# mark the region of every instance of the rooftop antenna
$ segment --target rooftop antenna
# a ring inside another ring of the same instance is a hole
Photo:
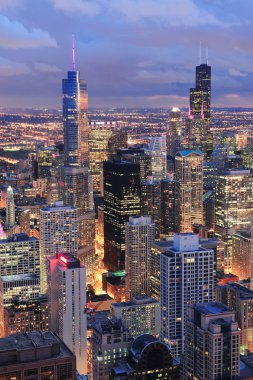
[[[202,60],[202,43],[200,40],[199,53],[199,64],[201,64]]]
[[[72,34],[72,70],[75,71],[76,71],[76,67],[75,56],[75,45],[74,34]]]
[[[206,47],[206,63],[208,66],[208,47]]]

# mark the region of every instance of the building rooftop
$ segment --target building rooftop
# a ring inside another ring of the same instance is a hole
[[[122,302],[112,303],[112,306],[116,308],[127,307],[143,305],[148,304],[158,304],[159,306],[159,302],[153,298],[146,296],[136,296],[130,301]]]
[[[238,283],[230,283],[226,285],[225,286],[231,289],[233,289],[237,291],[242,299],[253,299],[253,291],[246,287]]]
[[[231,311],[227,306],[221,303],[217,302],[208,302],[210,303],[205,303],[197,304],[193,305],[193,308],[197,311],[203,313],[201,314],[209,315],[213,315]]]
[[[17,233],[19,234],[14,234],[11,236],[10,236],[5,239],[1,240],[1,242],[0,243],[3,244],[17,242],[30,242],[35,241],[39,242],[39,239],[35,237],[31,237],[24,233]]]
[[[74,357],[74,355],[60,339],[57,335],[49,331],[46,332],[34,331],[29,333],[19,334],[14,334],[0,339],[0,366],[7,365],[14,365],[15,363],[36,361],[40,359],[40,350],[41,352],[41,359],[45,360],[50,358],[54,359],[57,357]],[[18,352],[23,352],[23,354],[18,355]],[[32,350],[33,354],[29,354]]]
[[[106,318],[104,319],[95,321],[93,324],[93,328],[99,332],[101,334],[114,334],[121,333],[127,330],[123,323],[120,319],[112,319]]]
[[[187,150],[182,150],[177,152],[176,155],[176,156],[180,156],[185,157],[192,154],[195,154],[199,156],[203,156],[203,153],[199,150],[195,150],[185,149]]]
[[[39,276],[35,274],[31,273],[32,274],[23,274],[17,275],[1,276],[1,281],[3,282],[20,281],[31,281],[38,280],[39,282]]]

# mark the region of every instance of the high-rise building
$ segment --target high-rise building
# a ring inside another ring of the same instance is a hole
[[[240,345],[241,351],[248,350],[252,352],[253,348],[253,291],[237,283],[231,282],[225,285],[217,285],[217,301],[226,304],[229,308],[235,312],[236,320],[240,329]]]
[[[215,194],[215,232],[218,238],[224,241],[226,245],[225,256],[225,269],[228,273],[231,269],[232,245],[232,235],[237,231],[246,230],[250,231],[251,225],[251,217],[253,209],[253,176],[250,172],[250,170],[238,169],[222,171],[217,177],[217,182]]]
[[[163,235],[167,235],[173,232],[175,232],[175,225],[176,221],[175,208],[177,202],[176,195],[177,197],[176,190],[176,181],[168,179],[161,181],[161,229],[160,233]]]
[[[166,178],[167,176],[167,154],[166,139],[166,135],[161,135],[163,136],[159,136],[151,137],[149,143],[147,151],[146,149],[147,154],[151,156],[151,175],[154,181],[159,181]]]
[[[130,217],[126,225],[125,241],[126,247],[126,258],[125,262],[126,274],[126,299],[129,300],[136,296],[150,295],[149,280],[151,271],[150,264],[150,258],[151,246],[154,241],[155,235],[155,226],[150,216],[142,216],[140,217]]]
[[[24,300],[30,297],[33,299],[39,297],[40,287],[40,241],[34,237],[30,237],[23,233],[15,234],[5,239],[0,240],[0,274],[2,282],[3,302],[5,306],[9,305],[14,297]]]
[[[202,138],[206,141],[205,147],[207,148],[202,152],[209,155],[212,151],[213,147],[213,140],[210,128],[211,104],[211,66],[202,63],[198,66],[196,66],[196,79],[195,88],[190,88],[190,113],[193,117],[192,120],[194,120],[196,116],[199,117],[199,121],[198,126],[202,129],[204,134]],[[201,120],[205,120],[205,123],[201,123]],[[204,124],[205,128],[203,129]]]
[[[24,333],[34,331],[48,331],[48,304],[47,297],[43,296],[34,300],[22,301],[17,301],[13,302],[10,306],[6,307],[4,311],[4,316],[5,336],[12,334],[20,333]]]
[[[40,224],[41,238],[41,252],[40,256],[41,266],[41,293],[44,294],[47,290],[47,281],[46,277],[47,269],[46,263],[49,256],[54,255],[60,252],[70,252],[73,256],[77,257],[78,245],[77,237],[78,233],[78,226],[77,222],[78,216],[78,210],[70,206],[63,206],[62,202],[57,202],[54,206],[41,209],[40,214],[40,218],[41,226]]]
[[[162,216],[162,211],[161,188],[161,182],[158,181],[156,182],[150,179],[146,181],[141,184],[141,215],[151,216],[152,221],[155,225],[155,237],[158,238],[160,237]]]
[[[173,107],[170,112],[169,117],[169,126],[167,131],[166,136],[167,154],[173,156],[174,156],[177,151],[180,150],[182,130],[183,125],[182,124],[182,115],[180,109],[176,107]]]
[[[76,355],[76,365],[77,369],[80,374],[86,374],[87,370],[86,355],[86,342],[87,318],[84,312],[86,301],[86,276],[85,269],[75,257],[68,253],[59,253],[55,256],[48,257],[48,290],[49,312],[49,330],[56,332],[68,347]]]
[[[46,332],[36,331],[22,334],[14,334],[1,339],[0,340],[0,360],[1,364],[0,369],[0,379],[31,379],[42,380],[47,379],[56,380],[60,379],[72,380],[76,380],[76,360],[74,355],[56,334],[48,331]]]
[[[110,313],[112,318],[120,319],[124,321],[125,325],[129,331],[130,335],[135,338],[140,335],[145,334],[150,334],[156,337],[160,337],[161,321],[161,314],[160,303],[156,300],[150,297],[146,296],[139,296],[134,298],[130,301],[124,302],[112,303],[111,306]]]
[[[183,354],[184,347],[185,322],[187,305],[199,302],[209,302],[213,301],[214,295],[214,251],[211,249],[206,249],[199,245],[199,236],[189,233],[175,234],[174,239],[173,246],[160,254],[160,288],[161,310],[161,319],[162,323],[161,330],[161,338],[165,343],[170,345],[172,354],[175,358]]]
[[[63,102],[63,112],[64,134],[64,144],[65,166],[87,166],[88,162],[88,99],[87,86],[86,82],[80,78],[80,72],[76,70],[74,45],[72,48],[73,54],[72,70],[68,71],[67,78],[62,80]]]
[[[78,237],[77,241],[78,251],[78,257],[87,269],[87,279],[90,284],[93,280],[93,276],[95,260],[95,215],[93,211],[93,202],[92,179],[89,174],[89,147],[88,98],[86,82],[80,78],[80,73],[76,70],[75,59],[74,40],[72,50],[73,55],[72,70],[68,72],[68,78],[63,80],[63,111],[64,133],[64,150],[65,160],[64,165],[60,169],[60,194],[65,206],[71,206],[77,209],[78,215]]]
[[[7,189],[6,204],[6,225],[7,229],[8,229],[12,228],[15,224],[15,210],[14,195],[13,190],[11,186],[10,185]]]
[[[109,160],[111,154],[115,154],[119,148],[125,148],[127,145],[127,134],[122,130],[114,123],[110,122],[91,122],[89,130],[89,169],[92,177],[93,183],[93,189],[95,193],[103,193],[103,162]]]
[[[232,235],[232,248],[231,267],[231,271],[234,275],[238,276],[240,280],[244,280],[251,277],[251,264],[252,260],[251,247],[251,231],[241,231],[236,233]]]
[[[102,320],[98,320],[94,322],[92,328],[91,351],[91,356],[92,376],[93,380],[109,380],[110,371],[114,364],[122,360],[127,357],[131,339],[130,335],[124,324],[122,320],[107,319]]]
[[[222,304],[214,302],[193,305],[188,307],[188,315],[186,324],[185,347],[183,366],[183,380],[198,379],[208,380],[223,379],[239,379],[240,369],[240,333],[237,322],[235,320],[235,313]]]
[[[140,214],[140,165],[137,163],[133,163],[117,160],[104,162],[104,234],[104,264],[107,269],[115,271],[121,269],[125,269],[125,225],[128,221],[130,216],[135,216]]]
[[[198,224],[203,225],[203,154],[197,150],[184,150],[178,152],[175,157],[175,170],[176,192],[176,197],[177,199],[175,213],[176,211],[176,228],[178,232],[187,232],[192,231],[193,224]]]
[[[151,177],[152,175],[152,171],[151,164],[152,158],[147,152],[144,148],[130,147],[132,148],[125,149],[121,149],[117,151],[117,155],[123,159],[121,160],[125,160],[131,162],[138,163],[140,166],[140,177],[141,183],[146,182],[147,178]]]
[[[187,148],[191,149],[200,150],[204,154],[208,153],[207,152],[208,143],[207,138],[210,125],[210,119],[205,118],[203,113],[202,115],[194,114],[196,115],[189,114],[186,120],[186,128],[185,133],[187,137],[187,145],[186,143]]]

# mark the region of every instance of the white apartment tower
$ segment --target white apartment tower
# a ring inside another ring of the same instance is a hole
[[[185,320],[187,305],[196,303],[209,302],[213,301],[214,293],[214,251],[211,249],[206,249],[200,246],[198,235],[190,233],[183,233],[174,235],[173,246],[166,251],[162,252],[160,256],[160,288],[161,310],[161,336],[163,341],[171,347],[171,352],[173,357],[178,357],[182,355],[184,347]]]
[[[49,308],[50,312],[49,317],[49,329],[58,334],[63,341],[76,356],[76,363],[77,369],[80,374],[86,374],[87,370],[86,356],[87,346],[86,348],[87,318],[84,312],[86,303],[86,268],[79,263],[81,262],[69,253],[60,253],[55,256],[48,257],[48,290]]]
[[[78,213],[77,209],[70,206],[63,206],[62,202],[56,202],[54,206],[50,207],[46,207],[40,210],[40,222],[41,244],[40,258],[41,264],[41,294],[46,293],[47,289],[46,274],[47,266],[46,268],[47,257],[54,255],[60,252],[68,252],[77,257],[78,241],[77,242],[78,233],[78,227],[77,223]]]
[[[12,228],[15,224],[15,210],[14,195],[13,190],[11,186],[10,185],[7,189],[6,206],[6,225],[7,229],[8,229]]]
[[[126,299],[129,300],[136,296],[149,295],[150,291],[149,281],[150,273],[150,257],[151,245],[154,241],[155,237],[155,225],[152,221],[150,216],[142,216],[138,217],[130,217],[128,223],[126,223],[126,230],[125,234],[126,240],[126,262],[125,266],[126,270]]]

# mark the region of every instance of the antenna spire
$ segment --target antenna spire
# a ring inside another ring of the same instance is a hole
[[[200,40],[199,53],[199,63],[201,66],[202,58],[202,43]]]
[[[208,66],[208,47],[206,47],[206,63]]]
[[[75,71],[76,71],[76,67],[75,56],[75,43],[74,34],[72,34],[72,70]]]

